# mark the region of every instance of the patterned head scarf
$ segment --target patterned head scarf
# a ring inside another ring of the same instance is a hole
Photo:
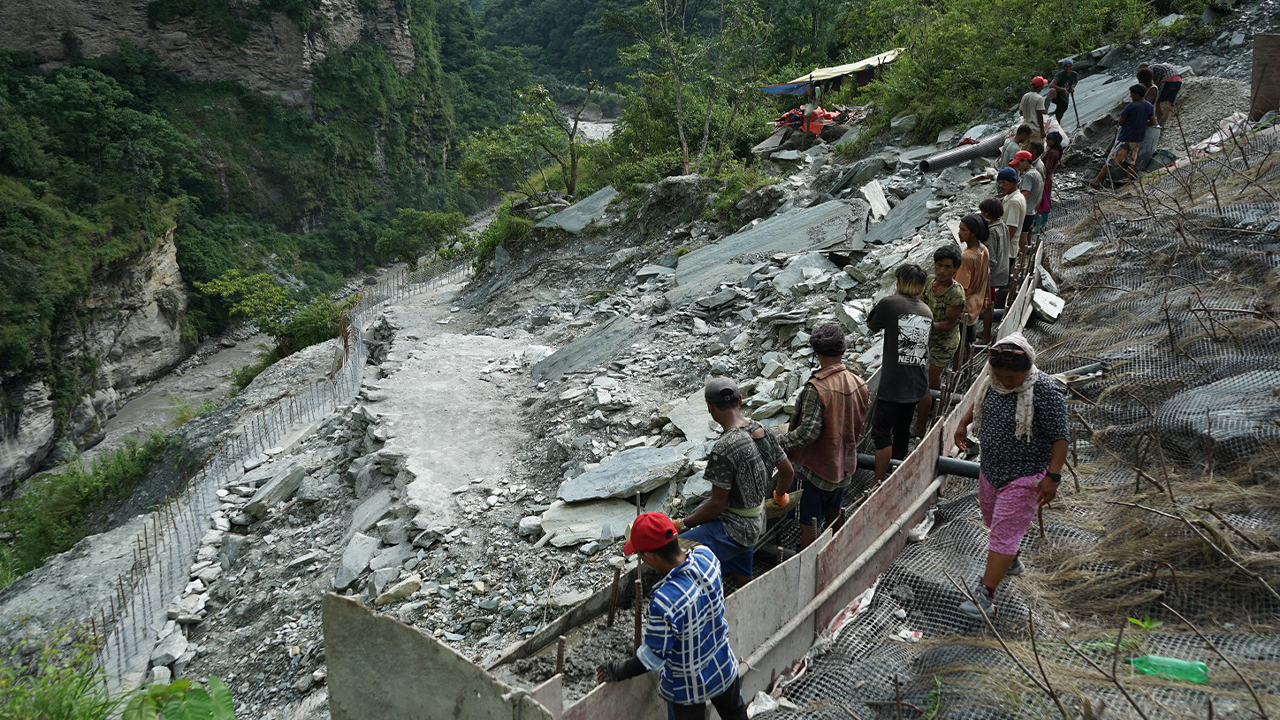
[[[1015,419],[1015,437],[1030,441],[1032,433],[1034,414],[1034,385],[1041,371],[1035,364],[1036,352],[1027,339],[1018,331],[998,340],[993,346],[1012,345],[1024,351],[1027,355],[1031,364],[1024,381],[1014,388],[1006,388],[1000,383],[992,381],[989,362],[986,364],[978,380],[981,388],[974,409],[973,422],[976,427],[981,427],[981,413],[982,401],[988,388],[1000,395],[1017,394],[1017,401]]]

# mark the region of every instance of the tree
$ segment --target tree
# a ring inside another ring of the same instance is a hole
[[[425,212],[403,207],[398,211],[389,228],[376,243],[376,251],[385,257],[393,257],[408,264],[411,271],[417,269],[419,257],[430,251],[435,251],[454,241],[463,240],[468,236],[464,229],[468,220],[460,213]]]
[[[226,272],[213,281],[195,284],[197,289],[207,295],[231,299],[231,314],[254,323],[262,331],[277,338],[283,335],[290,314],[297,305],[287,287],[276,282],[272,276],[266,273],[247,275],[237,268]]]
[[[527,108],[521,113],[517,127],[527,142],[541,150],[559,166],[563,174],[565,190],[571,196],[575,194],[581,147],[585,140],[578,132],[581,117],[598,85],[593,81],[588,84],[583,102],[566,116],[552,99],[550,93],[541,86],[534,86],[524,91],[521,96]]]
[[[713,2],[690,0],[647,0],[641,15],[629,21],[629,29],[636,42],[622,51],[625,64],[638,68],[636,75],[645,96],[642,106],[629,106],[652,115],[658,108],[652,97],[670,98],[669,116],[674,118],[683,173],[700,172],[711,145],[713,124],[721,129],[716,147],[723,148],[729,129],[758,79],[758,63],[771,32],[757,0],[717,0]],[[701,135],[696,148],[691,147],[690,126],[695,120],[688,101],[695,97],[704,100]],[[624,130],[645,125],[653,127],[655,118],[640,118],[631,113],[624,117]]]

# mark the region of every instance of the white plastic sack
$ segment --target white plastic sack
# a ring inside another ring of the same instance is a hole
[[[779,706],[776,700],[761,690],[747,707],[747,717],[752,718],[765,713],[776,711]]]

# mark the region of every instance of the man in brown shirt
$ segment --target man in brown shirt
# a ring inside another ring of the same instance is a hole
[[[823,525],[831,526],[839,519],[843,504],[843,491],[850,483],[857,464],[857,447],[869,405],[869,392],[865,383],[845,367],[842,360],[846,347],[845,335],[839,325],[829,323],[816,328],[808,340],[820,364],[802,389],[787,432],[778,440],[802,482],[803,494],[800,501],[801,550],[811,544]]]

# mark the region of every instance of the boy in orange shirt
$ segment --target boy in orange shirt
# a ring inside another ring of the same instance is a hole
[[[975,324],[982,315],[989,295],[990,277],[990,254],[983,242],[989,238],[989,228],[987,220],[981,214],[973,213],[962,218],[959,230],[960,241],[965,244],[961,265],[954,279],[965,289],[965,303],[962,318],[965,329],[964,343],[970,346],[975,340]],[[954,368],[959,371],[962,352],[955,355]]]

